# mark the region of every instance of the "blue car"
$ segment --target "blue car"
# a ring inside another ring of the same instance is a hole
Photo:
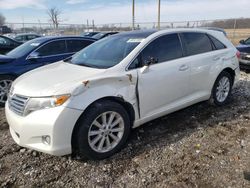
[[[236,47],[240,53],[240,59],[239,57],[240,66],[242,69],[246,69],[250,70],[250,38],[249,38],[245,40],[241,40],[239,45]]]
[[[29,71],[39,67],[65,59],[71,56],[82,49],[96,41],[97,40],[89,38],[81,37],[70,37],[43,37],[34,39],[27,42],[23,44],[11,51],[5,55],[0,55],[0,106],[4,105],[7,98],[10,87],[14,79],[23,74]]]

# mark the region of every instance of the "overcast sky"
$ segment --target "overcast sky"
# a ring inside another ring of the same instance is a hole
[[[61,20],[65,23],[86,23],[87,19],[91,20],[94,19],[96,24],[113,23],[126,23],[131,22],[131,14],[132,0],[0,0],[0,11],[6,18],[7,22],[31,22],[48,22],[48,17],[46,13],[46,8],[55,6],[62,11]],[[250,18],[250,0],[162,0],[161,13],[161,20],[166,22],[171,21],[202,20],[246,17]],[[136,22],[155,22],[157,19],[157,0],[135,0],[136,4]]]

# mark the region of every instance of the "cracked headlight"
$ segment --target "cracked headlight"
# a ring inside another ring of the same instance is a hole
[[[40,110],[42,109],[46,109],[55,107],[60,106],[66,102],[70,97],[69,93],[64,95],[55,96],[49,97],[33,98],[29,98],[26,105],[24,115],[26,115],[34,111]]]

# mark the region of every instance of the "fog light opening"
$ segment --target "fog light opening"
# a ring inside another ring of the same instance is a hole
[[[51,141],[51,140],[50,136],[46,135],[44,136],[42,136],[42,142],[47,145],[50,145]]]

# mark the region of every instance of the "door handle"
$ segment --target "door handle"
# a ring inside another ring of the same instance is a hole
[[[188,67],[190,66],[188,66],[184,64],[185,65],[182,65],[179,67],[179,71],[185,71],[190,68]]]
[[[217,61],[221,59],[219,56],[215,56],[214,58],[213,56],[213,61]]]

